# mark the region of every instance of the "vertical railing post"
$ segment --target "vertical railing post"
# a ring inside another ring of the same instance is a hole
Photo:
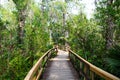
[[[82,69],[82,62],[80,60],[80,69]]]
[[[87,70],[86,72],[87,68],[86,70],[86,65],[84,65],[84,74],[85,72],[84,80],[86,80],[86,74]]]
[[[94,80],[94,72],[90,71],[90,79],[93,80]]]
[[[69,50],[68,48],[68,56],[71,62],[71,59],[70,54],[71,54]]]
[[[85,75],[84,80],[89,80],[89,66],[88,65],[84,63],[84,71]]]
[[[75,58],[74,54],[73,56],[73,60],[74,66],[76,65]]]

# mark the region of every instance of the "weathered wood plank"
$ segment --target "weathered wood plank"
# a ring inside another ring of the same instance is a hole
[[[58,50],[58,53],[56,57],[49,60],[49,62],[45,69],[45,70],[41,79],[39,80],[79,80],[80,79],[79,76],[76,71],[73,67],[68,57],[68,53],[64,51]]]

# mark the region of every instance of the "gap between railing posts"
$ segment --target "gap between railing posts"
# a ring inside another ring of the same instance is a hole
[[[120,78],[117,77],[101,69],[90,63],[81,57],[77,54],[72,51],[73,50],[68,49],[69,53],[69,57],[71,62],[76,70],[77,70],[79,75],[80,75],[80,80],[120,80]]]
[[[39,59],[35,65],[33,66],[24,79],[25,80],[39,80],[39,79],[41,76],[45,66],[47,65],[48,59],[52,56],[50,55],[54,52],[53,51],[55,52],[56,48],[53,48],[49,50],[40,58]]]

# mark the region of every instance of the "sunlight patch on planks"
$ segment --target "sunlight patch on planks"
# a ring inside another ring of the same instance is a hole
[[[50,61],[65,61],[63,60],[69,61],[71,59],[65,59],[55,58],[51,58]]]

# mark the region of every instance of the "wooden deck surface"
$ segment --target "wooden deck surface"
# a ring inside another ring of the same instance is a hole
[[[79,76],[76,71],[73,67],[68,57],[68,53],[64,51],[60,50],[58,50],[58,53],[56,57],[49,60],[48,65],[47,65],[43,74],[42,79],[39,80],[79,80]]]

